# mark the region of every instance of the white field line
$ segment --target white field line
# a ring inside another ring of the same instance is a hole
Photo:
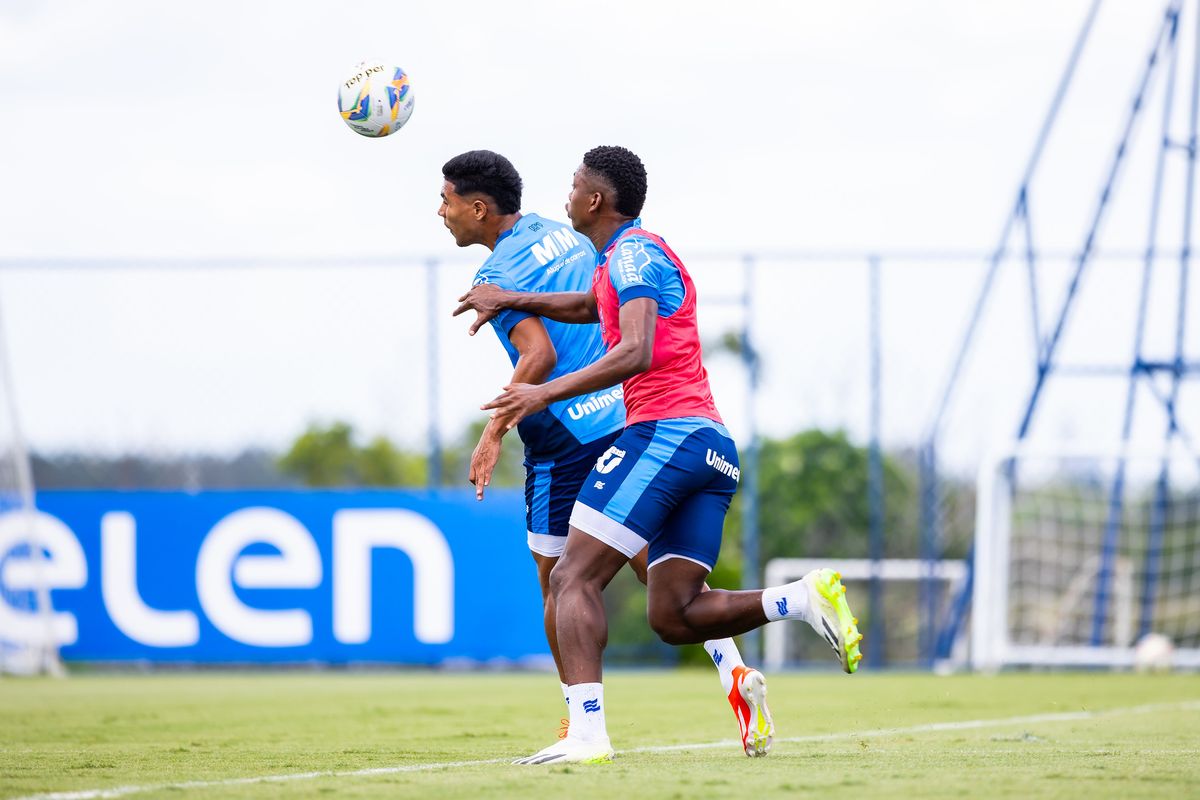
[[[46,793],[22,797],[15,800],[100,800],[147,792],[227,787],[265,783],[281,783],[331,777],[366,777],[510,763],[511,757],[480,760],[428,763],[341,771],[319,771],[226,779],[123,786],[108,788]],[[775,742],[806,743],[854,739],[877,738],[909,734],[955,731],[1097,719],[1114,716],[1147,714],[1174,711],[1200,711],[1200,700],[1175,703],[1152,704],[1092,711],[1049,713],[1003,718],[934,723],[905,727],[828,733],[805,736],[776,738]],[[618,754],[658,753],[741,746],[735,739],[711,742],[643,747],[617,751]]]

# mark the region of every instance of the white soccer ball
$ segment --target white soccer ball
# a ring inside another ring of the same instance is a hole
[[[400,129],[410,118],[414,105],[413,88],[408,76],[402,69],[379,60],[368,60],[357,65],[339,87],[339,110],[344,121],[355,132],[368,137],[381,137],[389,135]]]
[[[1165,672],[1170,670],[1173,657],[1174,645],[1168,637],[1160,633],[1147,633],[1137,644],[1134,651],[1134,664],[1137,671],[1142,673],[1153,672]]]

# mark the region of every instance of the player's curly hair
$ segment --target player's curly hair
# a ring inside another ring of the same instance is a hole
[[[463,153],[447,161],[442,169],[444,179],[453,184],[455,193],[462,195],[477,193],[485,195],[495,203],[496,209],[500,214],[514,214],[520,211],[523,183],[521,177],[511,162],[500,154],[486,150],[475,150]]]
[[[647,176],[645,168],[639,157],[628,149],[618,146],[599,146],[587,152],[583,158],[583,165],[589,170],[603,177],[616,192],[615,208],[622,216],[635,217],[639,216],[645,201],[647,189]]]

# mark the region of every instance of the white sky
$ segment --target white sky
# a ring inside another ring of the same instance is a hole
[[[791,2],[567,3],[30,2],[7,0],[0,6],[0,180],[0,286],[22,419],[35,448],[231,450],[249,444],[283,445],[311,419],[347,418],[363,430],[419,444],[426,430],[426,287],[421,269],[384,267],[52,270],[40,260],[58,258],[313,258],[448,259],[439,270],[442,427],[455,433],[504,382],[507,365],[496,342],[469,339],[448,310],[485,250],[458,251],[436,216],[441,163],[460,151],[484,146],[507,154],[524,174],[526,209],[559,218],[571,174],[584,151],[597,144],[624,144],[642,155],[651,176],[645,223],[668,239],[697,275],[708,337],[738,323],[738,314],[711,301],[742,287],[738,262],[706,256],[751,251],[990,250],[1089,0]],[[866,434],[866,271],[859,263],[774,261],[758,269],[755,331],[767,358],[758,416],[768,434],[833,424]],[[1039,241],[1061,252],[1078,248],[1162,8],[1157,1],[1107,0],[1033,197]],[[981,273],[978,261],[884,265],[884,433],[891,445],[913,442],[926,422]],[[1017,264],[1003,278],[950,432],[965,456],[1014,430],[1018,400],[1029,387],[1030,336]],[[383,141],[366,140],[347,130],[334,109],[336,85],[353,64],[371,56],[404,66],[414,81],[417,108],[407,128]],[[1063,350],[1089,360],[1129,360],[1137,267],[1108,265],[1090,276]],[[1144,247],[1153,146],[1161,125],[1160,93],[1153,94],[1101,243],[1109,248]],[[1038,422],[1044,435],[1111,439],[1117,432],[1124,385],[1110,382],[1054,393]],[[737,366],[714,359],[717,398],[736,433],[745,428],[744,386]],[[1151,323],[1165,331],[1178,290],[1163,264]],[[1163,241],[1179,242],[1179,179],[1174,177],[1164,203]],[[1190,69],[1181,69],[1174,125],[1182,138]],[[1065,272],[1042,276],[1043,309],[1056,302]],[[1200,326],[1190,321],[1189,354],[1200,355]],[[1158,436],[1159,417],[1142,415],[1138,425]],[[1183,24],[1189,66],[1193,20]],[[1200,397],[1183,396],[1194,417]],[[1161,332],[1150,343],[1170,354]]]

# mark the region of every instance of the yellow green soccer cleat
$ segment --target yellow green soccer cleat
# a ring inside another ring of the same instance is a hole
[[[841,581],[841,574],[828,568],[811,571],[801,580],[808,588],[811,608],[815,612],[812,626],[832,647],[846,673],[855,673],[862,658],[860,646],[863,638],[857,627],[858,620],[854,617],[846,600],[846,590]]]
[[[583,741],[572,738],[569,734],[560,741],[530,756],[515,760],[512,764],[525,765],[545,765],[567,763],[600,764],[613,761],[614,752],[608,738],[595,741]]]

